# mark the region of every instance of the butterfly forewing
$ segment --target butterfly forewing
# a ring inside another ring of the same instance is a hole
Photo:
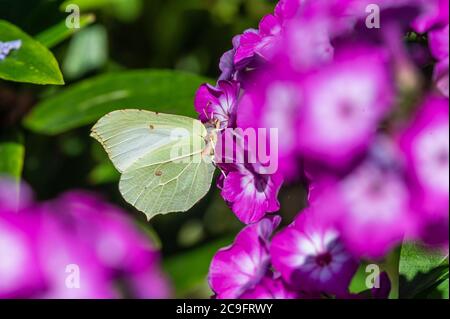
[[[178,129],[182,129],[192,133],[194,129],[199,130],[201,133],[206,134],[206,129],[202,130],[197,121],[187,117],[166,114],[162,114],[140,110],[120,110],[108,114],[101,118],[93,128],[91,135],[95,138],[102,144],[116,168],[121,172],[123,172],[141,158],[145,155],[167,144],[173,143],[173,132]]]

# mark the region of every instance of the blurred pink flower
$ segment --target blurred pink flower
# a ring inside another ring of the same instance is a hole
[[[313,72],[305,77],[302,82],[303,102],[299,110],[297,133],[297,140],[298,150],[306,157],[323,163],[332,167],[342,167],[347,165],[353,160],[355,156],[365,151],[375,134],[379,124],[392,107],[393,97],[393,85],[384,58],[383,52],[375,48],[366,47],[362,48],[352,47],[340,52],[332,63],[319,70]]]
[[[5,209],[4,203],[0,198],[0,299],[7,298],[28,298],[41,291],[45,288],[45,284],[43,272],[39,265],[38,242],[37,244],[38,235],[34,218],[25,218],[16,212]],[[2,188],[6,186],[5,182],[0,180]],[[0,194],[5,194],[0,191]]]
[[[309,292],[334,294],[338,295],[346,293],[351,280],[358,266],[357,261],[346,250],[341,240],[338,230],[331,224],[326,221],[327,216],[323,214],[317,214],[313,207],[303,211],[291,225],[276,235],[273,239],[270,250],[273,264],[275,269],[280,272],[285,281],[299,290]]]
[[[69,192],[54,200],[41,203],[34,203],[26,186],[10,181],[1,180],[0,185],[0,297],[40,298],[119,298],[125,295],[115,286],[118,281],[127,286],[127,292],[133,294],[127,297],[144,298],[165,298],[170,296],[170,287],[166,278],[159,268],[159,253],[148,237],[127,217],[125,212],[105,202],[101,198],[85,192]],[[17,198],[19,189],[26,194],[19,197],[24,199],[13,209],[11,198]]]
[[[433,77],[439,91],[446,97],[449,98],[449,26],[448,23],[445,27],[438,29],[433,30],[428,33],[430,49],[433,56],[437,61],[437,66],[436,64]]]
[[[408,185],[410,186],[414,205],[420,216],[422,232],[427,242],[448,245],[449,230],[448,225],[449,209],[449,115],[448,100],[441,97],[429,97],[423,104],[411,124],[403,133],[400,139],[400,145],[405,156],[408,173]]]
[[[381,258],[404,239],[412,237],[416,230],[417,220],[411,206],[411,196],[402,175],[393,169],[384,167],[378,163],[368,160],[361,164],[349,174],[343,178],[327,186],[322,186],[322,190],[316,193],[315,202],[317,212],[327,218],[331,219],[339,230],[343,241],[350,252],[356,257],[360,258],[377,259]]]

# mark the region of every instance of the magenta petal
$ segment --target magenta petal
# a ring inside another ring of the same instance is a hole
[[[436,82],[436,86],[439,91],[444,96],[448,98],[449,96],[449,57],[447,57],[436,64],[433,76],[433,80]]]
[[[166,277],[159,267],[149,267],[146,270],[139,273],[130,274],[127,278],[126,283],[134,297],[140,299],[166,299],[172,297],[172,290]]]
[[[290,285],[303,291],[312,292],[340,294],[346,292],[358,265],[351,255],[347,252],[339,238],[339,232],[329,224],[324,215],[319,214],[311,209],[306,209],[293,224],[276,235],[273,240],[270,248],[272,260],[274,267]]]
[[[280,32],[281,28],[280,24],[278,20],[275,16],[270,14],[271,15],[266,15],[260,22],[259,26],[259,30],[262,36],[265,36],[274,35]]]
[[[446,25],[444,28],[436,30],[431,31],[428,35],[430,48],[433,55],[436,59],[441,60],[447,58],[449,55],[449,25]]]
[[[403,177],[394,170],[386,169],[368,160],[334,185],[329,186],[316,201],[317,210],[334,221],[340,232],[341,238],[350,252],[357,257],[374,260],[382,258],[406,238],[410,238],[416,233],[417,217],[411,205],[411,197]]]
[[[392,83],[385,66],[384,56],[381,51],[374,48],[352,48],[352,50],[341,52],[332,65],[312,73],[304,79],[305,102],[298,124],[298,149],[306,157],[312,160],[316,160],[331,167],[341,168],[349,164],[355,157],[365,151],[375,134],[380,122],[392,107],[393,89]]]
[[[210,286],[216,294],[217,298],[239,298],[246,290],[251,289],[256,286],[267,272],[270,264],[270,258],[268,250],[268,240],[274,230],[280,222],[280,218],[276,216],[270,219],[263,219],[258,223],[250,225],[243,229],[237,236],[234,242],[231,246],[219,250],[213,258],[211,264],[208,278]]]
[[[427,32],[427,31],[436,26],[440,26],[448,24],[449,18],[449,0],[434,0],[430,1],[422,1],[422,11],[419,17],[418,17],[412,22],[412,26],[415,31],[421,33]]]
[[[203,122],[207,122],[210,118],[211,114],[208,113],[208,105],[211,103],[217,103],[216,96],[212,95],[210,91],[209,84],[203,84],[198,90],[196,94],[194,103],[195,109],[199,115],[200,120]]]
[[[119,298],[122,291],[115,286],[120,278],[129,288],[128,292],[134,293],[131,297],[149,297],[168,296],[167,281],[159,269],[159,254],[147,236],[138,230],[136,225],[119,209],[105,202],[100,198],[91,194],[79,191],[67,193],[57,199],[41,204],[34,203],[30,200],[24,200],[25,207],[18,205],[11,206],[9,201],[1,199],[11,194],[11,189],[0,188],[0,297],[37,298],[62,298],[66,299],[91,298]],[[146,290],[142,287],[145,279]],[[0,186],[5,184],[0,180]]]
[[[240,38],[240,44],[236,50],[236,53],[234,57],[234,62],[237,68],[240,69],[250,61],[254,56],[256,47],[261,42],[261,37],[256,30],[251,29],[243,33]]]
[[[231,81],[224,81],[220,80],[216,88],[208,84],[202,85],[197,91],[194,103],[197,112],[201,121],[205,123],[209,121],[218,121],[221,128],[233,127],[235,124],[236,111],[240,88],[239,82]]]
[[[65,231],[57,221],[52,218],[52,211],[45,211],[40,217],[40,221],[39,226],[42,233],[39,238],[38,247],[40,258],[40,267],[42,267],[46,279],[47,289],[38,297],[48,299],[58,298],[65,299],[96,299],[115,298],[119,297],[118,293],[112,290],[107,276],[102,267],[97,263],[95,255],[88,245],[80,242]]]
[[[263,278],[262,278],[261,282],[251,289],[247,290],[245,293],[241,295],[240,299],[297,299],[301,296],[297,291],[291,290],[284,282],[280,277],[276,278],[270,273]]]
[[[2,177],[0,174],[0,213],[8,211],[9,212],[17,212],[29,206],[33,205],[33,194],[30,188],[24,183],[17,182],[11,179]]]
[[[39,266],[39,261],[37,251],[37,242],[36,220],[31,216],[23,216],[24,212],[8,212],[2,211],[3,206],[0,202],[0,299],[7,298],[27,298],[31,297],[45,288],[45,283],[43,275]]]
[[[277,197],[283,181],[279,174],[271,175],[260,175],[242,167],[239,171],[234,171],[228,174],[223,183],[222,196],[230,205],[233,211],[240,220],[247,225],[261,220],[266,214],[278,211],[280,206]]]
[[[72,237],[76,237],[81,241],[91,246],[97,258],[99,263],[113,275],[119,273],[124,273],[141,272],[158,262],[158,253],[146,235],[138,231],[132,221],[126,217],[125,213],[119,210],[115,207],[106,203],[99,198],[91,194],[78,191],[66,193],[56,201],[53,210],[58,213],[62,223],[72,224]]]
[[[431,97],[426,100],[408,128],[401,134],[400,145],[405,157],[408,173],[408,184],[411,190],[414,208],[418,213],[421,221],[420,225],[423,229],[425,238],[429,242],[440,242],[444,238],[443,244],[448,243],[448,231],[449,183],[448,177],[449,173],[449,116],[448,99],[440,97]],[[433,232],[436,236],[433,240]],[[438,227],[439,223],[443,227]]]
[[[284,20],[289,19],[295,16],[296,12],[297,13],[300,6],[300,0],[280,0],[276,6],[275,11],[275,15],[280,18]]]

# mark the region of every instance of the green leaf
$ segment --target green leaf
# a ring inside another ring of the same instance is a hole
[[[113,165],[109,160],[104,162],[100,163],[96,166],[94,168],[89,174],[89,180],[91,184],[96,185],[106,184],[115,182],[119,180],[120,176],[119,172],[115,169],[114,165]]]
[[[358,294],[368,289],[366,285],[366,281],[368,274],[366,271],[366,268],[368,264],[364,262],[360,265],[351,282],[349,287],[349,291],[354,294]]]
[[[435,299],[448,298],[449,293],[448,290],[449,272],[448,265],[444,265],[437,267],[426,274],[419,273],[412,281],[406,284],[406,293],[410,298],[431,299]]]
[[[27,128],[42,134],[54,135],[95,122],[104,115],[112,111],[127,108],[138,108],[160,112],[164,112],[195,117],[195,112],[192,105],[195,93],[200,84],[209,81],[205,78],[191,74],[166,70],[138,70],[106,74],[81,82],[66,89],[61,93],[38,104],[26,118],[24,123]]]
[[[401,276],[400,289],[400,298],[411,298],[426,297],[428,293],[432,291],[446,280],[448,280],[448,259],[444,257],[441,253],[427,249],[415,243],[405,243],[402,248],[400,263],[400,272]]]
[[[43,45],[29,36],[17,27],[4,20],[0,20],[0,41],[4,42],[16,40],[22,40],[22,45],[20,49],[11,51],[9,55],[4,60],[0,61],[0,79],[37,84],[48,84],[63,85],[64,81],[57,62],[52,53]]]
[[[405,276],[407,280],[412,280],[419,272],[425,273],[445,263],[445,257],[439,252],[427,249],[417,243],[412,242],[410,243],[405,243],[402,247],[400,263],[400,274]]]
[[[436,289],[438,292],[440,297],[445,299],[449,299],[449,278],[446,279],[436,287]]]
[[[19,137],[15,137],[10,139],[0,140],[0,175],[6,175],[15,179],[19,180],[22,173],[25,151],[24,146]]]
[[[391,251],[382,264],[382,268],[387,274],[390,280],[391,284],[391,290],[389,296],[390,299],[399,299],[400,290],[400,271],[401,253],[402,247],[397,247]]]
[[[80,28],[67,28],[65,20],[46,30],[37,35],[36,39],[48,48],[51,48],[55,46],[71,36],[81,30],[95,21],[95,16],[92,14],[88,14],[80,16]]]
[[[76,79],[91,71],[96,70],[104,66],[108,58],[108,42],[106,29],[101,25],[94,25],[76,34],[71,41],[67,54],[62,67],[64,74],[67,79]]]
[[[175,288],[177,297],[182,297],[192,292],[203,285],[207,285],[207,276],[209,269],[210,262],[215,254],[219,249],[228,245],[232,242],[233,238],[224,238],[219,240],[211,242],[200,247],[166,259],[163,264],[164,270],[170,277]],[[208,297],[213,293],[209,292],[209,295],[201,296],[202,297]]]

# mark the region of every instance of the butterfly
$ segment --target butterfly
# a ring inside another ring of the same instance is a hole
[[[214,159],[214,144],[217,137],[215,126],[207,127],[198,120],[187,117],[132,109],[111,112],[100,119],[91,130],[91,136],[101,143],[115,167],[121,174],[119,189],[124,199],[134,207],[146,214],[148,220],[159,214],[187,211],[206,195],[211,186],[215,170]]]

